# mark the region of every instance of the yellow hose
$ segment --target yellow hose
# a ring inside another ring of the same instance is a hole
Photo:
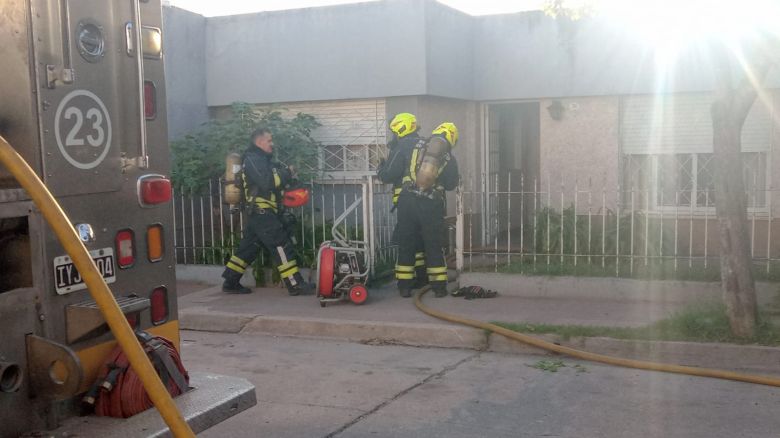
[[[418,309],[427,314],[436,318],[485,330],[502,335],[508,338],[543,349],[581,359],[613,365],[632,368],[723,379],[780,387],[780,378],[766,376],[745,374],[722,370],[667,364],[613,357],[605,355],[592,353],[561,346],[526,335],[492,324],[470,319],[429,308],[422,303],[421,298],[430,288],[425,288],[415,295],[415,304]]]
[[[170,395],[158,376],[113,296],[71,223],[57,202],[35,173],[18,153],[0,135],[0,162],[9,170],[31,197],[57,236],[66,251],[73,261],[119,344],[127,356],[132,367],[138,375],[150,398],[175,437],[194,437],[194,434],[178,410]]]

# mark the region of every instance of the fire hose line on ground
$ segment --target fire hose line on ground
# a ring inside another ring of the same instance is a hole
[[[546,350],[585,360],[630,368],[723,379],[780,387],[780,378],[766,376],[746,374],[722,370],[668,364],[615,357],[578,350],[562,346],[504,328],[496,325],[451,314],[430,308],[423,304],[421,298],[430,288],[425,288],[415,295],[415,304],[418,309],[427,314],[436,318],[485,330],[502,335],[508,338]]]
[[[2,136],[0,136],[0,161],[11,173],[32,198],[55,233],[64,248],[73,261],[109,326],[117,341],[126,354],[131,365],[140,378],[150,398],[175,437],[191,437],[195,436],[176,406],[137,339],[111,292],[67,217],[55,199],[33,170]]]

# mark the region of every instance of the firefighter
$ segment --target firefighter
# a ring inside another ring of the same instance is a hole
[[[423,243],[427,277],[436,297],[443,297],[447,295],[447,270],[444,254],[445,240],[445,191],[452,190],[457,186],[459,177],[457,163],[451,151],[458,141],[458,129],[453,123],[445,122],[433,130],[431,139],[427,142],[418,142],[414,148],[409,151],[399,151],[398,157],[391,163],[385,175],[390,181],[402,175],[402,189],[398,201],[398,213],[397,236],[399,244],[399,253],[396,271],[399,293],[404,297],[411,296],[415,275],[415,239],[421,239]]]
[[[389,153],[388,159],[380,164],[378,171],[378,177],[384,182],[393,184],[392,208],[391,212],[397,209],[399,196],[402,190],[403,174],[397,175],[394,179],[388,178],[388,172],[395,160],[403,156],[410,156],[411,152],[419,142],[427,140],[419,136],[416,117],[410,113],[398,113],[391,121],[389,126],[393,136],[388,145]],[[415,240],[418,244],[415,254],[415,275],[416,281],[413,287],[418,288],[427,284],[427,277],[425,267],[424,249],[422,245],[422,241],[418,236]],[[397,244],[397,224],[393,234],[392,241]]]
[[[229,260],[223,273],[223,292],[235,294],[251,293],[251,290],[241,285],[239,281],[246,269],[256,259],[260,245],[265,246],[272,256],[281,277],[291,297],[311,292],[311,285],[304,282],[297,265],[297,256],[281,216],[281,194],[283,189],[294,183],[294,174],[291,169],[273,160],[273,143],[272,134],[268,128],[259,128],[252,133],[250,147],[244,152],[242,177],[244,194],[249,216],[248,224],[237,251]]]

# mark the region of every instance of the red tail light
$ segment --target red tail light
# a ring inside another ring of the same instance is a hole
[[[134,238],[134,232],[128,229],[119,231],[116,236],[115,241],[117,253],[117,262],[120,268],[128,268],[132,266],[135,261]]]
[[[151,320],[154,325],[159,325],[167,321],[169,316],[167,287],[161,286],[155,289],[154,289],[150,297],[151,305]]]
[[[157,114],[156,101],[156,88],[154,84],[150,81],[144,81],[144,112],[146,120],[151,120],[155,118]]]
[[[170,180],[161,175],[145,175],[138,179],[138,190],[139,202],[142,207],[146,207],[167,202],[172,199],[172,186]]]

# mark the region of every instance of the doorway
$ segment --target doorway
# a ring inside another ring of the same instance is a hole
[[[484,193],[483,223],[487,224],[484,228],[482,245],[488,245],[494,242],[504,242],[503,246],[516,246],[507,237],[507,233],[519,232],[521,221],[527,223],[532,220],[535,185],[539,175],[540,159],[540,102],[520,102],[518,103],[506,103],[486,104],[484,113],[485,136],[483,146],[485,152],[482,189]]]

